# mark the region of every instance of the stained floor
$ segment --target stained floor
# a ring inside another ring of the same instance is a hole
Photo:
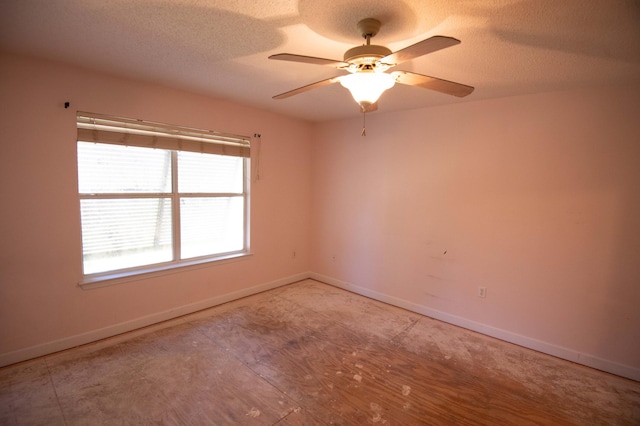
[[[107,340],[0,369],[0,425],[236,425],[366,425],[640,425],[640,383],[560,360],[372,300],[311,280],[306,280]]]

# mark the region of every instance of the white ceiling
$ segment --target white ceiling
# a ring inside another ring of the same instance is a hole
[[[273,100],[272,96],[316,81],[343,74],[338,70],[322,66],[269,60],[268,56],[275,53],[293,53],[341,60],[344,51],[363,42],[355,27],[360,18],[373,17],[382,21],[382,28],[372,43],[385,45],[395,51],[434,35],[457,37],[461,44],[403,63],[395,68],[447,79],[473,86],[476,92],[462,99],[415,87],[397,85],[381,97],[379,111],[390,111],[585,86],[640,83],[640,0],[262,0],[0,0],[0,49],[77,64],[117,75],[141,79],[226,99],[312,121],[321,121],[358,116],[360,110],[347,91],[337,83],[281,100]]]

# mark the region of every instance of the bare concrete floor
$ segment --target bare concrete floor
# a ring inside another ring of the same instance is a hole
[[[40,424],[45,425],[144,425],[148,424],[213,425],[243,424],[254,425],[378,424],[383,425],[535,425],[640,425],[640,383],[563,361],[340,290],[312,280],[306,280],[121,336],[0,369],[0,425]]]

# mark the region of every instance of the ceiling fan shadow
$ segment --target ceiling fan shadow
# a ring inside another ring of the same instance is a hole
[[[630,40],[628,45],[624,45],[608,43],[604,40],[594,40],[585,38],[575,37],[572,39],[563,39],[560,43],[557,36],[546,34],[527,34],[522,32],[498,30],[494,30],[493,34],[503,41],[524,46],[570,54],[574,54],[632,64],[640,64],[640,46],[632,46],[639,43]],[[640,40],[640,34],[637,39]]]
[[[154,2],[118,2],[118,8],[91,2],[80,4],[70,12],[78,15],[78,19],[72,20],[74,28],[57,28],[55,19],[42,23],[41,30],[49,31],[53,37],[63,36],[76,37],[78,33],[85,34],[92,43],[109,44],[119,46],[113,53],[127,55],[142,51],[151,56],[161,56],[168,61],[193,61],[194,56],[207,63],[223,61],[271,50],[283,42],[285,36],[271,23],[239,13],[210,6],[183,4],[163,0]],[[66,10],[52,10],[52,17]],[[135,40],[135,45],[128,41]],[[100,47],[93,45],[93,49]]]
[[[329,8],[326,0],[298,0],[298,11],[302,22],[315,32],[330,39],[352,44],[361,40],[354,24],[361,20],[369,17],[377,19],[384,24],[384,31],[377,39],[377,43],[385,43],[400,40],[414,36],[418,33],[419,19],[418,13],[406,2],[402,0],[391,1],[385,0],[354,0],[333,2]]]
[[[622,0],[608,3],[606,7],[599,6],[596,14],[593,6],[587,2],[575,0],[567,0],[560,2],[553,0],[526,0],[503,7],[492,13],[486,11],[490,32],[500,40],[517,45],[633,64],[640,64],[640,2],[632,0]]]

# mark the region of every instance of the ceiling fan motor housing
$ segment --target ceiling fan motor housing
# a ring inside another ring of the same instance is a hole
[[[376,63],[382,58],[392,53],[392,51],[386,47],[377,45],[361,45],[347,50],[344,55],[344,62],[354,65],[357,69],[362,71],[375,68]]]
[[[367,39],[366,45],[358,46],[347,50],[344,55],[344,61],[351,65],[347,68],[351,72],[365,72],[382,71],[378,60],[389,55],[393,52],[386,47],[378,45],[370,45],[370,39],[377,34],[381,26],[381,22],[374,18],[367,18],[358,22],[357,26],[363,38]]]

